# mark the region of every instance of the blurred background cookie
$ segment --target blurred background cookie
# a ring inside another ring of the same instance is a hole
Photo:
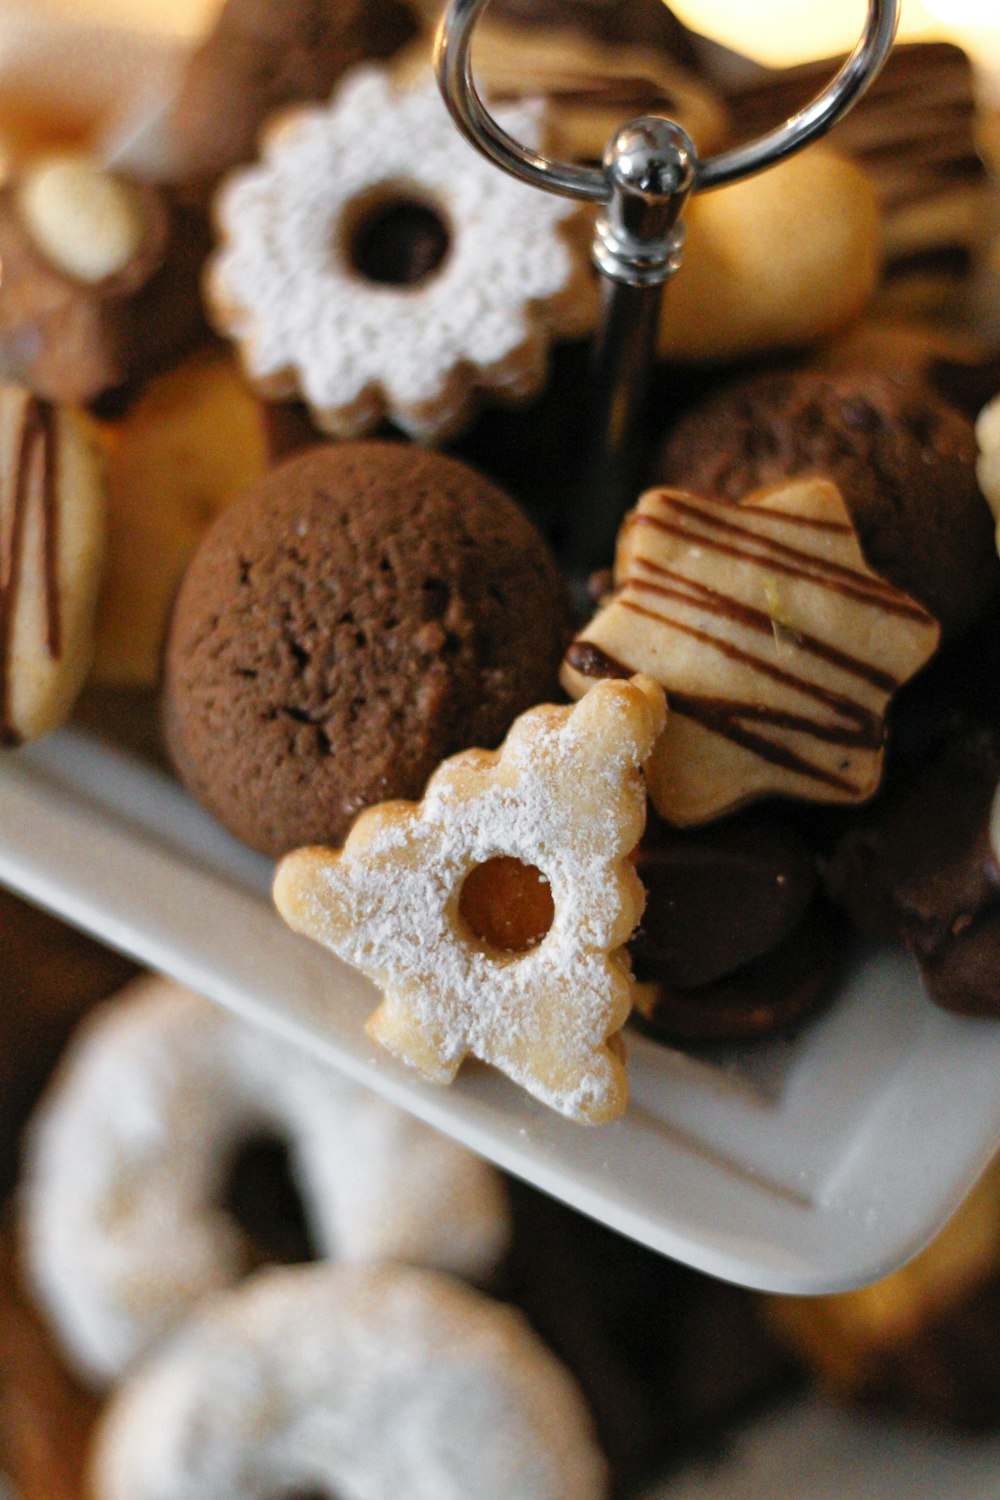
[[[91,665],[98,590],[105,549],[106,513],[105,483],[94,429],[76,408],[54,405],[13,384],[0,384],[0,746],[13,747],[48,733],[66,721]]]
[[[165,122],[166,149],[171,180],[186,182],[212,179],[253,156],[259,130],[268,115],[293,103],[325,99],[345,70],[369,58],[386,57],[414,34],[413,14],[398,0],[339,0],[332,6],[323,0],[286,0],[277,7],[265,0],[226,0],[212,30],[188,61],[181,87]]]
[[[108,551],[99,605],[94,676],[105,685],[152,687],[158,681],[162,644],[168,615],[182,572],[206,529],[218,514],[266,471],[274,454],[265,408],[238,373],[233,359],[222,349],[205,350],[151,380],[118,421],[101,424],[108,488]]]

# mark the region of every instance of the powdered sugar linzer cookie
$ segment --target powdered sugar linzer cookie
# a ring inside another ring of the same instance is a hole
[[[608,1475],[581,1392],[520,1313],[438,1273],[391,1265],[368,1267],[319,1265],[267,1270],[205,1309],[116,1392],[97,1433],[88,1492],[97,1500],[216,1500],[272,1496],[337,1496],[350,1500],[608,1500]]]
[[[226,1181],[242,1151],[262,1136],[287,1142],[291,1167],[316,1254],[346,1262],[406,1261],[486,1280],[506,1248],[510,1225],[503,1190],[494,1170],[459,1146],[291,1048],[164,978],[147,976],[101,1006],[78,1033],[36,1115],[28,1133],[21,1207],[24,1266],[30,1285],[75,1369],[96,1386],[112,1382],[208,1298],[240,1280],[254,1263],[255,1249],[226,1207]]]
[[[432,776],[422,803],[386,802],[358,817],[342,852],[321,848],[298,850],[280,863],[273,896],[289,925],[323,943],[370,976],[386,994],[367,1024],[370,1035],[435,1081],[450,1082],[468,1053],[498,1067],[544,1102],[576,1119],[597,1122],[619,1116],[628,1100],[619,1032],[632,1006],[631,974],[624,946],[642,914],[645,894],[630,857],[643,831],[647,802],[642,767],[664,722],[664,697],[658,685],[641,675],[630,682],[602,682],[574,708],[540,705],[518,718],[499,751],[468,750],[447,760]]]
[[[208,275],[208,300],[219,328],[237,341],[248,374],[271,399],[302,395],[322,429],[341,437],[365,433],[386,415],[414,437],[436,440],[457,429],[469,416],[478,392],[519,400],[542,386],[550,336],[583,334],[594,319],[595,294],[578,237],[579,205],[525,186],[483,159],[456,131],[430,75],[413,88],[399,89],[384,70],[366,66],[347,75],[327,106],[305,107],[284,115],[265,132],[261,161],[226,181],[215,204],[222,242]],[[497,110],[499,123],[519,140],[540,146],[544,122],[539,105],[524,104]]]

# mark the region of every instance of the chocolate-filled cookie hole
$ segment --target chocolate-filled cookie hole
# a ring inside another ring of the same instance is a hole
[[[247,1135],[235,1148],[225,1166],[219,1197],[220,1205],[239,1227],[246,1239],[251,1265],[292,1264],[315,1261],[320,1257],[311,1238],[301,1194],[293,1174],[289,1144],[275,1132],[262,1127]]]
[[[459,912],[467,928],[489,948],[508,953],[525,953],[539,944],[550,929],[554,916],[554,904],[549,880],[539,868],[509,856],[497,856],[474,868],[465,879],[459,901]]]
[[[348,212],[346,247],[351,268],[365,280],[378,285],[415,289],[427,282],[439,269],[447,256],[451,241],[450,227],[441,208],[402,187],[396,192],[383,192],[359,201]]]

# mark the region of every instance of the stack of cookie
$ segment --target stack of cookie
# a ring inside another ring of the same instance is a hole
[[[644,464],[649,488],[625,523],[592,620],[576,633],[556,554],[582,453],[581,366],[597,305],[586,211],[501,175],[455,132],[428,69],[427,18],[395,0],[329,11],[309,0],[276,18],[254,0],[229,0],[162,123],[157,151],[114,173],[84,155],[34,156],[20,137],[0,203],[6,278],[0,309],[0,399],[8,508],[0,729],[12,745],[63,722],[85,682],[91,720],[162,690],[163,743],[188,789],[239,839],[277,859],[301,847],[347,848],[282,866],[277,899],[288,919],[364,967],[387,993],[371,1032],[428,1075],[450,1080],[467,1054],[494,1061],[576,1118],[608,1118],[625,1107],[622,1028],[633,1007],[655,1035],[699,1041],[753,1037],[803,1016],[830,992],[845,905],[886,911],[889,867],[858,880],[849,840],[856,810],[940,748],[912,725],[943,708],[925,664],[968,660],[1000,599],[1000,574],[987,495],[995,488],[992,414],[971,427],[1000,378],[976,339],[875,322],[866,308],[899,309],[903,266],[940,264],[942,223],[983,225],[987,178],[975,152],[970,68],[954,47],[904,50],[852,116],[842,140],[691,204],[687,261],[668,291]],[[813,76],[756,74],[690,36],[655,0],[620,8],[507,4],[485,22],[476,64],[501,124],[522,141],[592,160],[616,116],[658,107],[679,117],[706,153],[732,140],[746,118],[763,128]],[[993,876],[980,891],[935,909],[934,921],[992,920]],[[996,1010],[991,980],[931,986],[958,1010]],[[915,75],[933,91],[927,122],[907,128],[898,101]],[[995,731],[988,704],[948,703],[967,731]],[[909,941],[937,898],[923,894],[916,918],[885,920],[880,930]],[[365,810],[427,793],[408,823]],[[595,697],[584,722],[557,707],[563,695]],[[946,153],[949,170],[929,171],[924,129]],[[603,750],[586,769],[573,747],[582,732]],[[140,717],[138,743],[162,754],[159,732]],[[656,817],[643,838],[641,763]],[[588,861],[607,883],[573,896]]]

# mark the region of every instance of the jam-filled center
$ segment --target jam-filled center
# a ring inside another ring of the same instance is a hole
[[[349,218],[346,240],[349,263],[356,274],[376,285],[416,288],[428,281],[439,269],[447,256],[451,241],[450,229],[443,211],[432,201],[418,197],[412,190],[401,187],[395,191],[385,190],[356,204]]]
[[[465,879],[459,901],[459,912],[466,926],[477,939],[492,949],[508,953],[525,953],[538,945],[549,931],[555,914],[550,882],[539,868],[509,856],[496,856],[473,869]]]

